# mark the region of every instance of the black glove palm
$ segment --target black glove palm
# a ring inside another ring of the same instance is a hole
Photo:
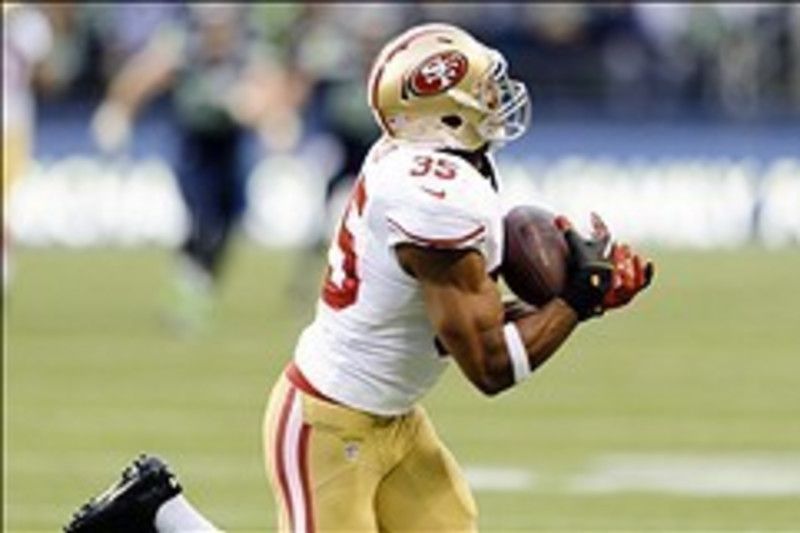
[[[594,227],[593,238],[587,240],[579,234],[564,217],[558,217],[556,223],[563,233],[570,250],[570,262],[567,282],[560,297],[575,310],[581,321],[604,314],[603,301],[612,284],[614,267],[606,252],[611,238],[605,225],[597,215],[593,215],[592,222]]]

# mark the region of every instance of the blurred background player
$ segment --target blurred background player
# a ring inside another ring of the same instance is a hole
[[[50,22],[44,12],[34,5],[4,2],[2,6],[3,24],[3,208],[2,253],[3,286],[5,290],[11,279],[11,236],[8,226],[9,199],[15,181],[25,174],[31,159],[35,130],[35,100],[33,87],[36,82],[43,80],[41,68],[52,46],[53,34]]]
[[[181,330],[192,330],[203,324],[211,309],[214,291],[220,280],[231,241],[246,206],[246,179],[261,149],[284,149],[295,143],[300,130],[294,102],[300,92],[293,90],[275,52],[268,47],[249,7],[241,4],[192,4],[157,31],[141,52],[133,56],[111,81],[106,96],[93,117],[92,131],[98,145],[107,153],[114,153],[124,148],[131,135],[132,121],[145,103],[162,91],[170,90],[176,143],[173,166],[189,219],[187,231],[178,253],[178,269],[169,317]],[[249,130],[257,131],[256,143]]]
[[[294,24],[294,28],[287,43],[287,52],[298,75],[306,84],[308,93],[304,116],[307,129],[312,132],[319,144],[329,147],[321,154],[329,154],[322,165],[321,202],[313,237],[299,251],[297,263],[289,289],[291,298],[304,303],[310,299],[308,279],[319,276],[325,251],[352,184],[370,147],[381,134],[367,106],[366,81],[372,60],[387,38],[401,27],[407,16],[407,7],[400,3],[383,5],[380,10],[355,9],[345,4],[303,4]]]

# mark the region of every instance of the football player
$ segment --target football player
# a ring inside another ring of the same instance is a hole
[[[3,226],[1,234],[3,289],[10,283],[11,249],[8,213],[10,206],[9,198],[15,182],[28,172],[32,154],[35,130],[35,86],[41,73],[43,64],[52,47],[53,39],[52,24],[41,7],[5,2],[2,5],[3,27],[3,132],[2,149],[3,171]]]
[[[500,262],[503,238],[499,183],[491,152],[525,133],[529,117],[529,101],[525,86],[509,77],[504,57],[457,27],[443,24],[426,24],[412,28],[387,44],[374,63],[369,82],[370,104],[384,134],[367,155],[328,255],[328,266],[315,317],[299,338],[293,359],[275,385],[267,407],[264,426],[265,461],[276,499],[280,532],[476,532],[477,508],[460,468],[438,436],[420,401],[448,367],[455,363],[471,383],[489,396],[521,383],[558,350],[579,323],[627,303],[651,281],[652,265],[623,245],[609,245],[610,235],[597,217],[591,238],[580,236],[563,217],[559,223],[571,248],[572,267],[564,293],[542,307],[507,316],[494,273]]]
[[[176,274],[166,319],[180,333],[194,333],[206,325],[211,316],[233,242],[247,205],[247,191],[249,132],[263,133],[265,144],[287,143],[293,126],[294,109],[283,67],[257,31],[249,4],[189,3],[174,18],[162,24],[143,48],[127,60],[115,74],[102,101],[92,116],[91,132],[98,147],[108,155],[123,153],[132,138],[134,122],[141,111],[157,95],[169,90],[171,94],[172,126],[176,149],[171,161],[181,199],[188,217],[188,227],[176,252]],[[275,135],[276,129],[287,135]]]

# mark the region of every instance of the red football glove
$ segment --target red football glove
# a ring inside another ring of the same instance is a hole
[[[653,263],[632,252],[628,244],[614,243],[611,248],[610,259],[614,267],[611,286],[604,296],[603,303],[604,309],[612,309],[624,306],[632,300],[636,295],[650,284],[654,274],[654,268]]]
[[[592,237],[586,240],[576,232],[567,218],[563,216],[556,217],[556,225],[562,231],[570,249],[571,265],[569,276],[565,288],[560,297],[576,311],[580,320],[602,315],[606,310],[622,307],[631,301],[638,293],[649,285],[654,273],[653,263],[632,252],[627,244],[611,243],[611,235],[605,223],[599,215],[592,213]]]
[[[592,217],[592,234],[590,239],[585,238],[576,231],[568,219],[563,216],[556,217],[555,224],[562,231],[570,251],[569,269],[564,289],[559,296],[575,311],[581,321],[603,314],[605,309],[604,300],[613,285],[614,266],[608,254],[610,232],[601,218],[593,212]]]

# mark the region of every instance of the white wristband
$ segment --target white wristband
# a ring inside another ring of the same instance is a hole
[[[531,370],[527,352],[514,322],[509,322],[504,326],[503,331],[508,352],[510,358],[512,363],[512,369],[515,383],[519,383],[527,379],[531,375]]]

